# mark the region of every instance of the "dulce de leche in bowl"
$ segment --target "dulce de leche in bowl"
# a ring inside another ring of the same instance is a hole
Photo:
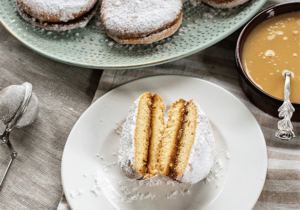
[[[277,5],[263,11],[253,18],[244,28],[238,40],[236,52],[237,65],[240,71],[240,82],[243,90],[252,102],[262,110],[274,116],[278,117],[278,109],[283,102],[284,97],[285,71],[291,72],[291,91],[290,100],[296,110],[292,119],[294,121],[300,121],[300,2],[291,2]]]

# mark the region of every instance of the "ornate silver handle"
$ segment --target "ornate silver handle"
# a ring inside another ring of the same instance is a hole
[[[295,110],[291,103],[289,99],[290,93],[291,95],[290,81],[291,73],[287,71],[286,73],[285,71],[285,78],[284,97],[284,102],[280,108],[278,109],[279,113],[279,118],[284,118],[278,122],[278,130],[275,135],[276,137],[281,139],[284,140],[289,140],[295,138],[295,135],[293,131],[293,126],[291,122],[291,118]]]

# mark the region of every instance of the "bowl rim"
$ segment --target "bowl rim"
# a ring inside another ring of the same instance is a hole
[[[248,22],[243,28],[238,38],[235,51],[236,62],[238,67],[238,71],[242,73],[247,82],[251,84],[254,88],[262,94],[278,102],[282,103],[285,101],[283,100],[275,97],[266,92],[257,86],[248,75],[245,70],[242,64],[242,52],[240,52],[241,46],[242,48],[241,41],[242,39],[245,35],[246,30],[247,31],[249,27],[254,21],[255,20],[262,15],[276,8],[284,6],[290,4],[300,5],[300,1],[289,1],[291,2],[286,2],[277,4],[267,8],[257,14],[252,18],[251,18]],[[300,103],[298,103],[292,102],[293,106],[300,107]],[[300,7],[298,7],[298,10],[295,10],[300,12]],[[275,15],[269,18],[271,18],[277,16],[275,12]],[[268,18],[263,21],[270,19]],[[253,29],[249,32],[251,33]],[[288,13],[290,12],[285,12]]]

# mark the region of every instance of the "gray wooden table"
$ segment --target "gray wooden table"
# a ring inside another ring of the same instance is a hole
[[[13,165],[5,183],[0,192],[0,210],[39,209],[56,209],[61,197],[62,189],[61,185],[60,168],[62,152],[69,133],[75,122],[91,103],[101,75],[102,71],[96,70],[84,69],[66,65],[56,62],[37,54],[24,46],[15,38],[0,24],[0,90],[12,84],[21,84],[26,81],[33,84],[33,90],[39,99],[40,103],[40,113],[35,123],[27,127],[13,130],[11,137],[11,141],[19,155]],[[0,145],[0,177],[9,161],[9,151],[5,145]],[[4,126],[0,123],[1,131]]]

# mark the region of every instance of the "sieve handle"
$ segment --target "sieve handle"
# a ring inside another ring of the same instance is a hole
[[[3,176],[3,177],[0,182],[0,190],[3,185],[6,177],[13,162],[17,157],[17,153],[14,149],[9,139],[9,135],[10,133],[8,132],[4,132],[4,134],[0,136],[1,139],[3,143],[7,144],[8,148],[9,147],[11,154],[11,158],[9,163]]]

